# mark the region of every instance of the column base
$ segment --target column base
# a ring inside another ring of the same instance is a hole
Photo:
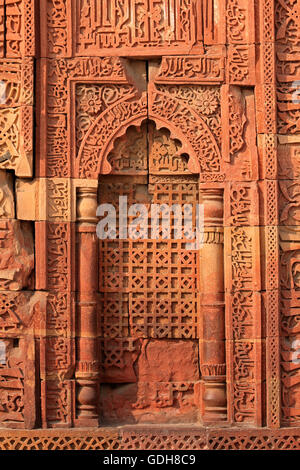
[[[203,377],[204,383],[204,388],[203,403],[204,413],[202,419],[204,424],[217,424],[223,422],[227,420],[227,408],[226,385],[224,377]]]
[[[89,428],[93,427],[98,428],[99,426],[99,419],[97,418],[88,418],[84,417],[80,418],[81,417],[74,419],[74,425],[75,427],[84,428]]]

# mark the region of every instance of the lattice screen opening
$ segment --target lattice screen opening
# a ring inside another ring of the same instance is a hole
[[[199,310],[198,251],[186,249],[186,244],[192,240],[174,238],[175,213],[170,216],[170,238],[162,223],[157,233],[151,231],[150,204],[177,204],[181,207],[191,203],[190,224],[195,229],[198,195],[198,178],[187,170],[187,157],[180,155],[180,142],[171,138],[168,130],[157,130],[152,122],[146,122],[139,128],[129,128],[126,135],[118,140],[109,156],[113,175],[101,176],[99,183],[99,203],[110,203],[115,206],[117,218],[117,235],[119,235],[119,196],[128,196],[128,208],[135,203],[144,204],[148,211],[148,229],[143,239],[134,239],[130,236],[126,239],[108,239],[99,241],[99,293],[99,311],[102,367],[101,406],[104,423],[162,422],[197,422],[199,414],[198,398],[199,378],[198,344],[200,323]],[[135,221],[133,216],[128,218],[129,225]]]

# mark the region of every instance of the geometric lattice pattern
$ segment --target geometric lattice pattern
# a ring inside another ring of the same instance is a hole
[[[193,386],[198,379],[198,355],[194,375],[180,382],[173,379],[174,370],[180,366],[173,366],[170,340],[188,341],[193,350],[195,340],[200,337],[199,298],[199,255],[195,248],[196,206],[198,199],[198,180],[187,171],[187,159],[175,156],[181,144],[172,140],[167,132],[156,130],[151,123],[142,125],[141,129],[129,129],[126,138],[118,140],[110,155],[109,160],[115,174],[99,177],[99,203],[113,203],[118,221],[109,238],[99,241],[99,298],[98,305],[103,383],[114,383],[114,390],[104,387],[103,396],[104,419],[114,424],[114,413],[109,411],[114,405],[114,394],[125,394],[124,411],[126,415],[126,402],[130,402],[127,418],[120,416],[120,422],[130,422],[133,409],[137,422],[147,410],[169,409],[169,413],[178,406],[194,407],[193,398],[196,393]],[[170,373],[157,379],[155,372],[146,382],[142,363],[147,360],[147,355],[154,343],[154,349],[164,348],[165,360],[169,363]],[[135,204],[143,204],[147,211],[143,216],[143,225],[135,218],[142,213],[125,216],[128,233],[123,235],[124,224],[120,216],[125,213],[120,208],[120,197],[126,197],[127,210]],[[164,204],[168,208],[174,206],[173,211],[159,212],[156,225],[151,220],[151,208],[155,204],[160,207]],[[122,383],[130,384],[127,392],[122,392]],[[150,444],[155,447],[163,446],[161,441]],[[185,227],[177,227],[182,218]],[[192,421],[196,419],[197,413],[194,409]],[[155,340],[162,340],[160,347]]]
[[[100,312],[101,334],[107,337],[121,337],[129,335],[146,338],[198,338],[198,277],[199,271],[197,251],[186,249],[187,244],[193,242],[188,232],[185,239],[174,238],[174,214],[171,213],[171,229],[173,233],[170,240],[162,220],[153,240],[151,236],[150,222],[148,236],[144,239],[131,240],[109,239],[100,241]],[[188,230],[195,230],[195,214],[198,190],[196,181],[178,182],[178,178],[169,177],[170,182],[166,183],[158,177],[154,183],[147,185],[138,183],[144,181],[144,176],[135,183],[129,183],[126,177],[118,177],[117,182],[107,182],[103,176],[100,183],[100,203],[115,203],[118,210],[118,196],[128,196],[128,207],[135,201],[146,204],[178,204],[181,210],[185,204],[191,204],[194,209],[186,218]]]
[[[71,430],[61,432],[57,431],[6,431],[0,433],[0,450],[124,450],[244,450],[300,450],[300,434],[298,430],[282,429],[277,431],[250,429],[243,431],[234,430],[219,432],[213,430],[209,431],[185,428],[181,430],[175,430],[170,427],[163,431],[158,429],[152,430],[150,426],[146,432],[129,431],[121,428],[117,430],[113,428],[99,429],[92,432]]]

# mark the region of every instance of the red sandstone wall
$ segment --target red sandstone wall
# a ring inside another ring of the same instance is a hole
[[[1,119],[0,166],[0,351],[5,351],[0,363],[0,426],[11,428],[65,428],[129,423],[226,424],[236,428],[297,426],[300,419],[298,336],[300,234],[298,210],[299,147],[299,0],[156,0],[142,1],[46,0],[0,0],[0,115]],[[123,190],[136,200],[137,184],[151,195],[151,200],[201,201],[204,205],[203,247],[186,258],[181,245],[157,247],[150,238],[147,245],[100,244],[95,234],[97,203],[110,201]]]

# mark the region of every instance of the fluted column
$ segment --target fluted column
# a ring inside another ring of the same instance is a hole
[[[97,202],[97,188],[79,188],[77,195],[77,254],[78,258],[77,287],[78,296],[77,301],[77,351],[76,374],[77,399],[76,406],[76,425],[85,427],[98,425],[99,417],[98,405],[99,401],[99,349],[97,341],[97,301],[98,279],[98,240],[96,234],[96,228],[97,220],[96,216]]]
[[[202,325],[203,337],[200,346],[201,375],[204,384],[203,403],[203,423],[215,423],[226,420],[227,416],[226,383],[225,338],[224,284],[224,240],[223,217],[223,191],[219,189],[200,189],[201,202],[204,206],[204,227],[202,231],[202,243],[200,247],[200,282]]]

